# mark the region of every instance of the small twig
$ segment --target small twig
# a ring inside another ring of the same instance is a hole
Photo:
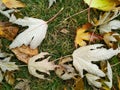
[[[47,21],[45,22],[48,23],[52,21],[62,12],[64,8],[61,8],[58,13],[57,13],[51,18]]]
[[[18,65],[18,67],[25,67],[29,65],[27,65]]]
[[[86,8],[88,9],[85,9],[72,15],[64,19],[63,21],[65,21],[75,16],[88,10],[90,8]]]
[[[120,62],[117,63],[110,66],[112,67],[117,66],[119,63],[120,65]]]

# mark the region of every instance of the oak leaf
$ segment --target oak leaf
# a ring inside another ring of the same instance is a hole
[[[17,0],[2,0],[2,1],[5,5],[7,8],[17,8],[26,7],[24,6],[26,5],[21,2]]]
[[[9,40],[13,40],[15,36],[16,36],[18,31],[18,27],[12,26],[12,24],[8,22],[0,22],[0,37],[3,37]]]
[[[29,59],[33,56],[38,54],[38,49],[36,48],[37,49],[32,49],[28,46],[22,45],[23,46],[11,49],[14,54],[15,52],[15,54],[19,60],[27,64]]]

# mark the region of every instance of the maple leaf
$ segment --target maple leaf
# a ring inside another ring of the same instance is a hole
[[[99,67],[95,64],[92,63],[92,61],[101,61],[109,59],[113,57],[113,56],[118,54],[119,52],[120,54],[120,50],[119,49],[113,50],[112,48],[108,49],[101,47],[104,45],[102,44],[93,44],[95,45],[90,45],[81,47],[75,50],[72,55],[73,57],[73,64],[74,66],[81,76],[82,78],[83,76],[83,70],[84,70],[90,73],[98,76],[103,77],[105,76],[105,73],[99,69]]]
[[[19,60],[27,64],[29,59],[33,56],[38,54],[38,49],[36,48],[37,49],[32,49],[28,46],[22,45],[23,46],[11,49],[14,54],[15,52],[15,54]]]
[[[77,30],[77,31],[75,39],[75,44],[76,48],[79,43],[79,46],[85,46],[86,44],[87,43],[83,40],[85,40],[89,41],[90,37],[90,33],[85,31],[90,28],[92,25],[88,23],[84,25],[80,28],[78,29]]]
[[[9,62],[11,58],[12,57],[8,57],[3,60],[0,60],[0,67],[3,72],[6,72],[7,70],[10,71],[18,70],[18,66],[14,63],[16,62]]]
[[[23,19],[18,18],[20,19],[16,19],[14,15],[12,15],[10,19],[10,22],[20,25],[24,26],[28,26],[28,29],[27,29],[18,35],[15,39],[10,46],[10,48],[13,48],[22,46],[23,44],[27,46],[28,46],[29,44],[30,48],[34,49],[38,47],[41,43],[45,37],[47,30],[48,26],[46,22],[40,19],[33,18],[27,17],[26,17]]]
[[[43,52],[39,54],[34,56],[31,58],[30,59],[28,62],[28,69],[31,75],[32,75],[41,79],[48,79],[46,78],[45,78],[43,74],[38,74],[36,71],[42,72],[47,74],[50,75],[49,71],[52,70],[54,70],[56,66],[56,64],[55,66],[53,62],[48,62],[48,61],[50,57],[47,58],[42,60],[43,61],[36,61],[42,58],[44,58],[45,55],[49,55],[48,54],[47,52]]]
[[[116,6],[120,4],[120,2],[117,0],[84,0],[85,4],[86,2],[90,7],[94,8],[105,11],[109,11],[115,9]]]
[[[52,6],[55,1],[56,4],[56,0],[49,0],[49,8]]]
[[[15,36],[16,36],[18,31],[18,27],[12,26],[12,24],[8,22],[0,22],[0,37],[3,37],[9,40],[13,40]]]
[[[2,0],[2,1],[5,5],[7,8],[15,8],[26,7],[24,6],[26,5],[21,2],[17,0]]]

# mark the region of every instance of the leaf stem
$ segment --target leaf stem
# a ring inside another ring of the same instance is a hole
[[[62,8],[58,11],[60,12],[58,12],[51,18],[47,21],[45,22],[48,23],[52,21],[62,12],[64,8]]]

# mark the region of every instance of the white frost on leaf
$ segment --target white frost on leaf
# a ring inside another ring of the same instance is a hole
[[[22,46],[23,44],[27,46],[30,45],[30,48],[34,49],[38,47],[41,43],[45,37],[47,30],[48,26],[46,22],[41,19],[32,18],[30,17],[26,17],[22,19],[18,18],[20,19],[16,19],[14,15],[12,15],[10,19],[10,23],[11,21],[12,23],[24,26],[28,26],[28,28],[17,36],[10,46],[10,48],[13,48]]]
[[[109,59],[113,57],[113,56],[118,54],[119,52],[120,54],[120,50],[118,49],[114,50],[111,48],[112,49],[107,49],[103,47],[102,48],[103,44],[93,44],[95,45],[90,45],[82,47],[79,48],[74,51],[72,55],[73,57],[73,64],[74,66],[81,76],[82,78],[83,76],[83,70],[87,71],[88,72],[97,76],[104,77],[105,75],[105,73],[99,69],[99,67],[95,64],[92,63],[92,61],[100,61]]]
[[[98,88],[101,88],[102,86],[102,84],[96,80],[100,79],[100,77],[98,76],[96,76],[92,74],[87,74],[85,75],[87,79],[89,85],[94,86]]]
[[[104,83],[110,88],[112,88],[112,70],[110,65],[108,61],[107,63],[107,73],[106,74],[109,80],[110,81],[105,81]]]
[[[45,55],[49,55],[48,54],[47,52],[43,52],[39,54],[35,56],[34,56],[31,58],[30,59],[28,62],[28,69],[31,75],[32,75],[41,79],[46,79],[43,74],[38,74],[36,71],[42,72],[47,74],[50,75],[49,71],[52,70],[54,70],[56,66],[56,65],[53,64],[55,63],[51,62],[48,61],[50,57],[47,58],[42,60],[43,61],[36,61],[42,58],[44,58]]]
[[[16,62],[9,62],[11,58],[12,57],[8,57],[3,60],[0,60],[0,67],[3,72],[6,72],[6,70],[11,71],[18,70],[18,66],[14,63]]]
[[[56,0],[49,0],[49,8],[52,6],[55,1],[56,4]]]
[[[110,32],[113,30],[115,30],[120,29],[120,21],[118,20],[113,20],[108,23],[106,23],[100,26],[99,29],[101,33],[105,33]]]

